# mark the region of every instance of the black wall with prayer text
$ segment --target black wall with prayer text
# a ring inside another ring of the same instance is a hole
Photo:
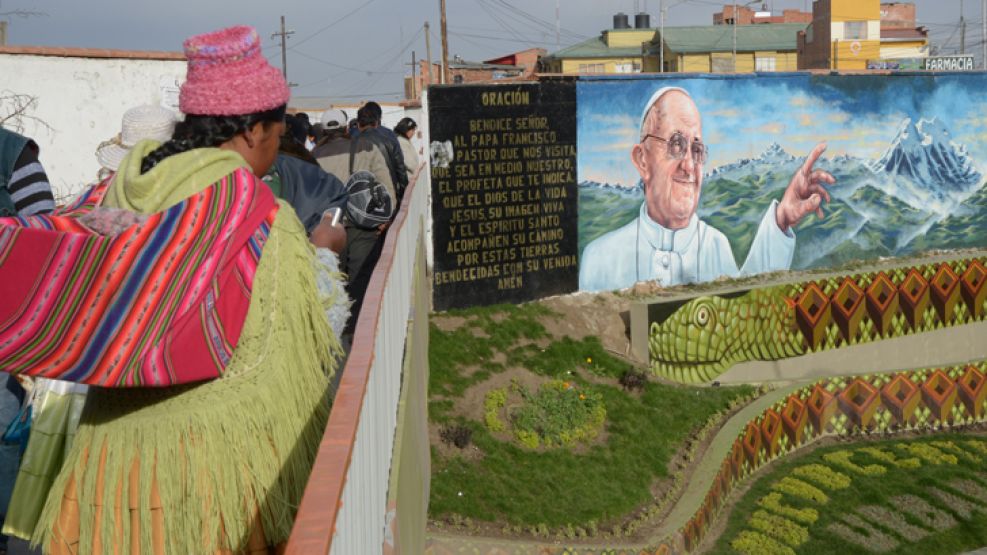
[[[576,88],[574,80],[549,80],[536,83],[489,85],[436,86],[429,89],[429,107],[434,264],[433,271],[433,303],[436,310],[502,303],[515,303],[571,292],[578,288],[578,202],[576,158]]]

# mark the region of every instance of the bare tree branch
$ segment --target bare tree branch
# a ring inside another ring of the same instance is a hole
[[[50,132],[54,130],[47,122],[31,113],[37,106],[37,97],[8,90],[1,90],[0,95],[0,126],[7,128],[19,133],[24,133],[25,123],[29,121],[34,123]]]

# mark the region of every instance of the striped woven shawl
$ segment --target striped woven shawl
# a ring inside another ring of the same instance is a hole
[[[112,177],[94,187],[69,207],[47,216],[0,218],[0,371],[71,381],[105,387],[159,387],[218,378],[229,363],[247,313],[254,274],[278,206],[271,192],[241,167],[200,192],[160,212],[133,218],[135,223],[108,234],[89,223],[100,209]]]

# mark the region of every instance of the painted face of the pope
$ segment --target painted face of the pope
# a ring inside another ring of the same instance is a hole
[[[697,208],[702,187],[703,165],[706,158],[706,148],[702,140],[701,116],[695,104],[685,92],[673,89],[661,95],[645,116],[642,126],[640,142],[632,148],[631,157],[643,180],[648,213],[652,220],[668,229],[680,229],[686,227]]]

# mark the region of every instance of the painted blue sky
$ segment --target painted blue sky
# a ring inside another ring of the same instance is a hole
[[[720,76],[582,80],[577,84],[578,179],[632,186],[640,179],[629,158],[630,149],[637,140],[642,109],[653,92],[663,86],[679,86],[690,92],[702,115],[704,139],[711,151],[705,171],[737,160],[758,155],[775,141],[794,156],[803,157],[820,141],[829,144],[824,158],[846,154],[863,158],[878,158],[889,146],[903,118],[922,119],[939,118],[950,130],[955,141],[965,145],[975,159],[987,161],[987,107],[983,90],[987,89],[987,73],[933,75],[813,76],[806,74],[784,74],[765,76]]]

